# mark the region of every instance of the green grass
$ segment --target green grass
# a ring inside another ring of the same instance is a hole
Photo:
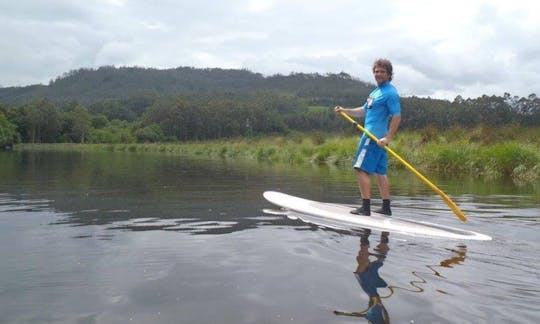
[[[422,173],[429,171],[444,176],[465,176],[480,177],[491,180],[509,177],[519,184],[540,183],[540,141],[540,128],[520,129],[509,126],[500,129],[479,128],[472,130],[455,128],[442,132],[429,128],[418,132],[401,131],[391,144],[391,148]],[[255,138],[245,138],[198,142],[142,144],[24,144],[15,146],[16,150],[95,151],[126,152],[152,152],[156,153],[230,160],[246,160],[275,163],[329,165],[341,167],[350,167],[357,144],[360,135],[344,135],[313,133],[309,134],[293,133],[286,136],[278,136]],[[389,157],[390,168],[405,168],[396,159]]]

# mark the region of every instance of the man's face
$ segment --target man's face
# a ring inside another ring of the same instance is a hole
[[[378,67],[375,67],[373,71],[374,77],[378,85],[379,84],[389,81],[390,76],[389,75],[385,68],[377,66]]]

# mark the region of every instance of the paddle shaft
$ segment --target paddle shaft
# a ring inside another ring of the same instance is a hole
[[[445,202],[452,210],[461,221],[465,222],[467,219],[466,215],[462,212],[459,208],[445,193],[434,184],[430,181],[400,156],[394,151],[385,144],[384,149],[393,156],[399,161],[407,168],[419,178],[436,192]],[[358,123],[352,118],[348,115],[342,111],[339,111],[341,115],[350,122],[354,124],[358,129],[364,133],[373,140],[377,142],[378,138]]]

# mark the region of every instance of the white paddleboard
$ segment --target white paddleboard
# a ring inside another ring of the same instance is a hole
[[[491,237],[483,234],[467,230],[420,221],[410,220],[394,216],[389,217],[378,213],[371,212],[371,216],[354,215],[350,213],[352,207],[344,205],[319,202],[306,199],[274,191],[267,191],[263,193],[264,198],[270,202],[281,207],[299,214],[298,217],[305,221],[317,223],[317,219],[334,224],[339,224],[344,229],[361,230],[365,228],[376,230],[394,232],[415,236],[421,236],[454,239],[479,240],[491,240]],[[300,216],[305,215],[309,217]]]

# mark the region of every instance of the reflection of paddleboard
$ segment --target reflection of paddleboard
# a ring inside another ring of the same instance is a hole
[[[325,221],[341,225],[340,227],[352,229],[359,229],[366,228],[383,231],[396,232],[409,235],[456,239],[479,240],[491,240],[490,236],[462,229],[434,224],[426,222],[409,220],[394,216],[389,217],[384,215],[372,212],[370,216],[366,216],[354,215],[350,213],[351,207],[344,205],[325,203],[309,200],[274,191],[268,191],[263,194],[265,199],[272,203],[299,214],[299,218],[306,221],[318,224],[317,220]]]

